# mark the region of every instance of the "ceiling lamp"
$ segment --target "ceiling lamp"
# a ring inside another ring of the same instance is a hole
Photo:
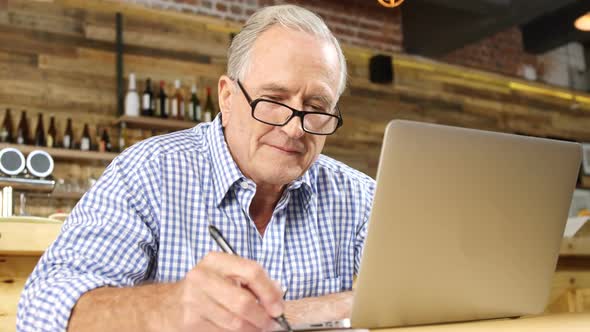
[[[574,26],[579,30],[584,31],[590,31],[590,12],[589,12],[584,15],[575,20]]]
[[[392,8],[396,7],[400,5],[405,1],[403,0],[378,0],[379,3],[383,6],[388,8]]]

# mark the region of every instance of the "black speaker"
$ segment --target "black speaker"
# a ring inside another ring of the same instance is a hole
[[[393,82],[394,77],[394,73],[392,63],[392,57],[388,55],[376,55],[370,58],[369,68],[370,74],[370,81],[374,83],[385,84],[389,84]]]
[[[11,176],[18,175],[24,170],[25,166],[25,158],[23,154],[18,150],[14,148],[5,148],[0,151],[0,171],[5,174]]]
[[[44,178],[50,175],[54,168],[54,162],[52,157],[46,152],[42,150],[33,150],[27,157],[26,162],[26,166],[30,174],[40,178]]]

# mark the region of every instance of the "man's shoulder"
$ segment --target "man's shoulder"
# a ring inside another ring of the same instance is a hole
[[[349,166],[344,163],[322,154],[318,158],[314,165],[315,172],[319,178],[326,177],[336,181],[337,184],[352,183],[362,187],[364,189],[373,190],[375,186],[375,180],[366,174]]]
[[[128,166],[137,167],[154,161],[158,161],[165,158],[181,154],[199,154],[207,151],[207,146],[206,133],[209,127],[209,123],[203,123],[189,129],[174,132],[167,134],[155,136],[139,142],[128,148],[116,158],[118,164],[123,167]]]

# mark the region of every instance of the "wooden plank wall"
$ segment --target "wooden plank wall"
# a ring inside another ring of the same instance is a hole
[[[20,294],[30,273],[32,272],[40,256],[0,256],[0,331],[8,332],[16,330],[16,318],[17,306]]]
[[[36,1],[0,0],[0,109],[9,107],[16,111],[27,108],[33,127],[37,121],[33,117],[39,112],[56,115],[60,136],[63,131],[66,117],[73,117],[75,132],[79,135],[85,122],[90,123],[92,131],[98,125],[108,125],[116,118],[115,71],[115,12],[122,12],[125,20],[125,73],[133,72],[137,74],[141,90],[145,78],[149,76],[155,81],[166,80],[170,89],[173,79],[182,79],[185,92],[194,81],[201,87],[216,86],[217,79],[225,70],[225,55],[230,33],[238,31],[239,25],[215,19],[180,13],[154,10],[118,2],[71,0]],[[399,118],[509,132],[590,141],[590,96],[572,93],[497,75],[449,65],[401,54],[394,54],[395,85],[377,85],[368,83],[368,62],[372,50],[354,48],[344,45],[350,72],[349,88],[340,100],[345,119],[343,130],[329,139],[324,152],[371,175],[375,175],[384,127],[389,120]],[[151,132],[132,132],[134,141],[147,137]],[[116,130],[111,135],[115,142]],[[201,89],[200,98],[205,99]]]
[[[238,31],[239,25],[211,18],[149,9],[128,4],[95,0],[46,0],[42,1],[0,0],[0,110],[11,107],[15,127],[20,109],[27,109],[33,126],[37,123],[33,117],[39,112],[56,115],[59,135],[63,134],[66,117],[73,117],[76,135],[80,135],[84,122],[89,123],[92,130],[98,125],[109,125],[116,117],[115,53],[115,12],[122,12],[125,19],[125,73],[135,72],[141,84],[148,75],[154,80],[166,80],[169,84],[175,79],[182,79],[185,89],[195,81],[201,87],[216,86],[217,78],[225,71],[225,55],[230,33]],[[368,62],[373,51],[343,45],[349,62],[350,82],[341,102],[346,125],[328,141],[324,152],[371,175],[375,175],[383,133],[387,122],[393,119],[407,119],[476,128],[590,142],[590,96],[497,75],[444,64],[403,54],[394,54],[395,85],[376,85],[368,82]],[[0,317],[0,330],[14,330],[16,302],[24,281],[35,263],[36,257],[15,259],[10,257],[0,257]],[[105,165],[80,165],[62,162],[56,166],[56,176],[86,181],[88,177],[98,177]],[[49,213],[56,203],[46,200],[36,204],[41,214]],[[149,136],[152,132],[131,132],[134,140]],[[72,208],[73,202],[59,204],[66,210]],[[112,140],[116,141],[116,131],[111,131]],[[571,278],[563,277],[564,283],[563,289]],[[553,300],[561,292],[554,292]],[[205,99],[201,89],[200,98]]]

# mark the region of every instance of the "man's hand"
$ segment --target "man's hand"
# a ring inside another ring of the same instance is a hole
[[[320,323],[350,318],[352,309],[353,295],[352,290],[347,292],[335,293],[319,297],[307,298],[286,302],[285,309],[285,315],[289,322],[293,324],[301,324]]]
[[[283,313],[282,293],[277,284],[270,279],[262,267],[256,262],[224,253],[209,253],[179,282],[167,284],[154,284],[129,288],[114,288],[106,287],[93,290],[81,296],[73,310],[68,326],[68,331],[215,331],[261,331],[277,329],[278,325],[271,319]]]
[[[283,314],[282,293],[279,287],[269,278],[264,270],[258,263],[236,256],[223,253],[210,253],[200,261],[194,269],[187,273],[184,279],[176,284],[176,290],[170,298],[169,304],[175,309],[169,311],[171,315],[182,315],[178,321],[180,330],[185,331],[251,331],[270,330],[276,327],[273,318]]]

